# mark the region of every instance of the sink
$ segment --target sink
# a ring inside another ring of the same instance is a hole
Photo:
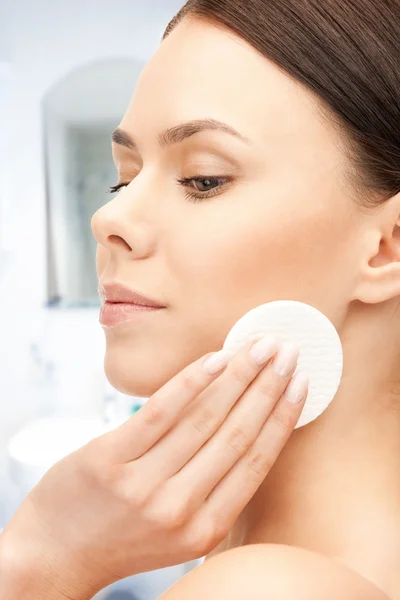
[[[109,425],[105,424],[102,418],[58,416],[51,416],[37,419],[29,423],[15,434],[10,440],[7,446],[7,457],[10,477],[20,490],[23,496],[27,495],[43,476],[50,467],[64,457],[110,429]]]

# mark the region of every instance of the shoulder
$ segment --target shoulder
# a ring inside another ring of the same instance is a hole
[[[389,600],[388,596],[371,582],[344,565],[321,555],[305,549],[281,544],[253,544],[226,551],[211,558],[192,570],[176,582],[159,600],[204,600],[204,598],[218,598],[222,600],[261,600],[265,598],[278,598],[282,600],[330,600],[360,600]]]

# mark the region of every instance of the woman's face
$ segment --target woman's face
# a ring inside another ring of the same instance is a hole
[[[100,284],[118,282],[160,302],[166,309],[142,314],[130,322],[104,328],[106,339],[105,373],[113,386],[123,392],[148,398],[181,369],[204,354],[220,349],[231,327],[246,312],[258,305],[283,298],[313,304],[338,327],[348,305],[359,266],[358,246],[360,238],[362,213],[350,199],[350,187],[344,183],[347,165],[337,132],[321,118],[316,100],[310,92],[290,78],[235,34],[197,19],[185,18],[168,36],[144,68],[119,128],[135,140],[136,148],[113,142],[112,149],[119,182],[129,184],[93,215],[92,226],[97,242],[97,269]],[[197,132],[189,127],[171,143],[159,145],[158,137],[164,130],[202,119],[219,121],[236,130],[243,138],[216,129]],[[184,186],[176,179],[203,177]]]

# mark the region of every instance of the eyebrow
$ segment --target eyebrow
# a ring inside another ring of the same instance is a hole
[[[227,124],[214,119],[199,119],[186,122],[165,130],[158,135],[158,144],[163,148],[180,142],[201,131],[208,130],[215,130],[225,132],[230,134],[247,143],[251,143],[251,140]],[[117,127],[112,133],[111,138],[114,143],[125,146],[130,149],[137,150],[137,144],[131,135],[127,132]]]

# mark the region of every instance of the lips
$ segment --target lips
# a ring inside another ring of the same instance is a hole
[[[123,303],[158,308],[165,308],[165,305],[158,301],[117,283],[110,283],[106,284],[99,284],[98,289],[99,295],[103,302],[114,303]]]

